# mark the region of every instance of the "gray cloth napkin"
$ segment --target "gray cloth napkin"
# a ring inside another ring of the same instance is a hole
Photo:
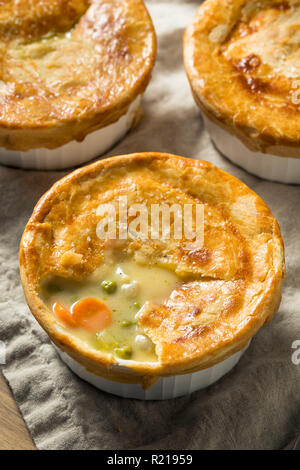
[[[32,172],[0,167],[1,204],[0,209],[0,340],[6,344],[7,358],[3,371],[38,449],[276,449],[281,448],[300,431],[300,366],[292,363],[292,343],[300,338],[300,293],[299,289],[300,267],[300,187],[277,184],[261,180],[245,172],[232,164],[214,149],[204,128],[200,113],[193,101],[182,63],[182,37],[185,27],[191,21],[200,1],[175,1],[149,0],[147,3],[158,34],[158,61],[144,100],[144,117],[139,126],[108,154],[112,155],[142,151],[162,151],[210,161],[239,178],[253,189],[265,200],[279,221],[286,248],[287,273],[280,310],[272,322],[257,334],[248,350],[236,368],[212,387],[185,397],[162,402],[142,402],[119,398],[97,390],[75,376],[59,359],[47,336],[31,315],[23,297],[18,268],[18,245],[25,225],[38,199],[65,172]]]

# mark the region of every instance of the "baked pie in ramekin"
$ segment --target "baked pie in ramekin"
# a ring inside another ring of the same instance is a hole
[[[285,267],[283,244],[277,222],[261,198],[241,182],[208,162],[159,153],[141,153],[104,159],[73,172],[56,183],[38,202],[23,234],[20,250],[21,279],[28,304],[35,317],[51,338],[63,360],[79,375],[99,388],[121,396],[145,399],[164,399],[186,394],[214,383],[235,365],[259,328],[271,320],[279,306]],[[178,215],[182,208],[190,211],[194,235],[203,232],[196,245],[184,230],[180,236],[173,236]],[[141,228],[156,209],[169,211],[170,232],[166,231],[153,218],[142,233]],[[198,206],[203,210],[202,225],[197,225]],[[111,226],[113,215],[117,224]]]
[[[206,0],[200,7],[193,21],[186,31],[184,41],[184,58],[186,70],[196,102],[202,109],[208,130],[218,149],[231,160],[248,171],[263,178],[286,183],[300,183],[300,42],[298,33],[300,26],[300,2],[296,0],[285,1],[269,0]]]
[[[0,98],[0,162],[10,166],[38,169],[59,169],[78,165],[103,153],[124,136],[139,118],[141,98],[149,81],[156,54],[156,41],[153,25],[142,0],[21,0],[0,2],[0,49],[1,65]]]

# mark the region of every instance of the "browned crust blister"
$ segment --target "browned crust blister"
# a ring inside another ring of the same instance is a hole
[[[143,93],[150,79],[156,52],[156,40],[153,25],[142,0],[35,0],[30,2],[23,0],[17,2],[9,0],[0,6],[0,78],[1,82],[0,99],[0,145],[8,149],[25,151],[29,149],[44,147],[52,149],[74,140],[82,141],[86,135],[95,130],[112,124],[128,111],[130,105],[138,95]]]
[[[300,158],[300,137],[299,78],[300,74],[299,43],[296,33],[300,25],[299,20],[300,2],[296,0],[290,1],[264,0],[206,0],[200,7],[194,19],[185,32],[184,43],[184,62],[195,100],[207,117],[238,138],[251,150],[282,156]]]
[[[100,376],[127,383],[146,383],[152,377],[181,374],[212,366],[244,347],[261,326],[272,318],[280,303],[282,282],[284,277],[284,250],[278,224],[265,203],[251,190],[240,181],[209,163],[166,154],[154,153],[142,153],[105,159],[75,171],[59,181],[44,195],[35,208],[23,235],[20,250],[20,267],[22,281],[28,304],[33,314],[55,343],[87,368]],[[117,251],[145,265],[163,266],[177,273],[183,282],[162,305],[149,308],[139,317],[139,324],[155,343],[158,356],[158,364],[134,363],[127,370],[114,367],[116,360],[111,356],[87,347],[79,340],[56,328],[55,319],[40,297],[40,283],[48,276],[60,276],[71,279],[84,280],[103,263],[105,253],[112,248],[96,236],[97,217],[96,208],[102,203],[112,202],[122,195],[127,195],[128,203],[175,203],[185,204],[198,203],[204,205],[204,244],[202,248],[190,251],[183,248],[183,240],[124,240],[117,245]]]

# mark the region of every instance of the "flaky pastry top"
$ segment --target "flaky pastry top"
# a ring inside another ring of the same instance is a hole
[[[126,112],[131,102],[144,91],[149,80],[155,57],[155,35],[152,23],[142,0],[21,0],[17,1],[8,0],[0,2],[0,145],[10,149],[24,150],[41,146],[53,148],[63,144],[73,139],[82,140],[86,134],[95,129],[111,124]]]
[[[23,235],[20,250],[20,264],[22,281],[29,306],[37,319],[57,344],[78,360],[88,361],[89,367],[101,375],[99,367],[109,367],[117,362],[112,356],[87,349],[75,339],[56,330],[54,317],[42,301],[40,295],[41,283],[50,275],[79,281],[89,278],[108,257],[128,257],[140,264],[161,266],[176,273],[182,282],[161,305],[152,305],[139,316],[139,325],[155,343],[158,360],[157,364],[133,364],[127,366],[142,376],[178,374],[207,367],[221,361],[243,347],[263,324],[271,319],[279,305],[284,271],[283,245],[277,222],[264,202],[243,183],[209,163],[166,154],[142,153],[106,159],[78,170],[59,181],[44,195],[35,208]],[[150,209],[150,204],[200,204],[204,206],[204,242],[203,247],[186,249],[185,239],[146,239],[100,240],[97,235],[97,225],[100,219],[97,210],[100,204],[117,202],[120,196],[127,196],[128,204],[144,204]]]
[[[300,137],[300,2],[296,0],[206,0],[199,9],[193,21],[186,31],[184,45],[184,54],[186,70],[197,102],[210,117],[242,140],[251,149],[286,156],[300,157],[299,147]],[[290,147],[290,152],[286,150],[284,146]]]

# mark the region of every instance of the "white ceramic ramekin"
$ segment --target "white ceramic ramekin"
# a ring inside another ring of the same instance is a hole
[[[72,371],[82,379],[88,382],[100,390],[122,397],[144,400],[161,400],[175,398],[180,396],[187,395],[195,391],[208,387],[217,381],[231,370],[238,362],[248,347],[250,342],[245,348],[229,357],[215,366],[192,373],[163,378],[161,378],[146,391],[139,384],[125,384],[111,381],[95,375],[88,371],[80,364],[67,354],[56,347],[56,349],[60,357],[69,367]]]
[[[264,179],[289,184],[300,184],[300,158],[292,158],[284,157],[258,152],[254,152],[250,150],[236,137],[230,134],[219,126],[204,116],[205,126],[209,133],[212,140],[220,152],[236,164],[251,173]]]
[[[106,152],[126,134],[131,127],[140,107],[141,96],[138,96],[131,104],[126,114],[122,116],[114,123],[88,134],[82,142],[72,141],[62,146],[55,149],[45,149],[47,148],[32,149],[25,152],[8,150],[0,147],[0,163],[8,166],[26,169],[45,170],[56,170],[69,168],[77,166],[94,158]]]

